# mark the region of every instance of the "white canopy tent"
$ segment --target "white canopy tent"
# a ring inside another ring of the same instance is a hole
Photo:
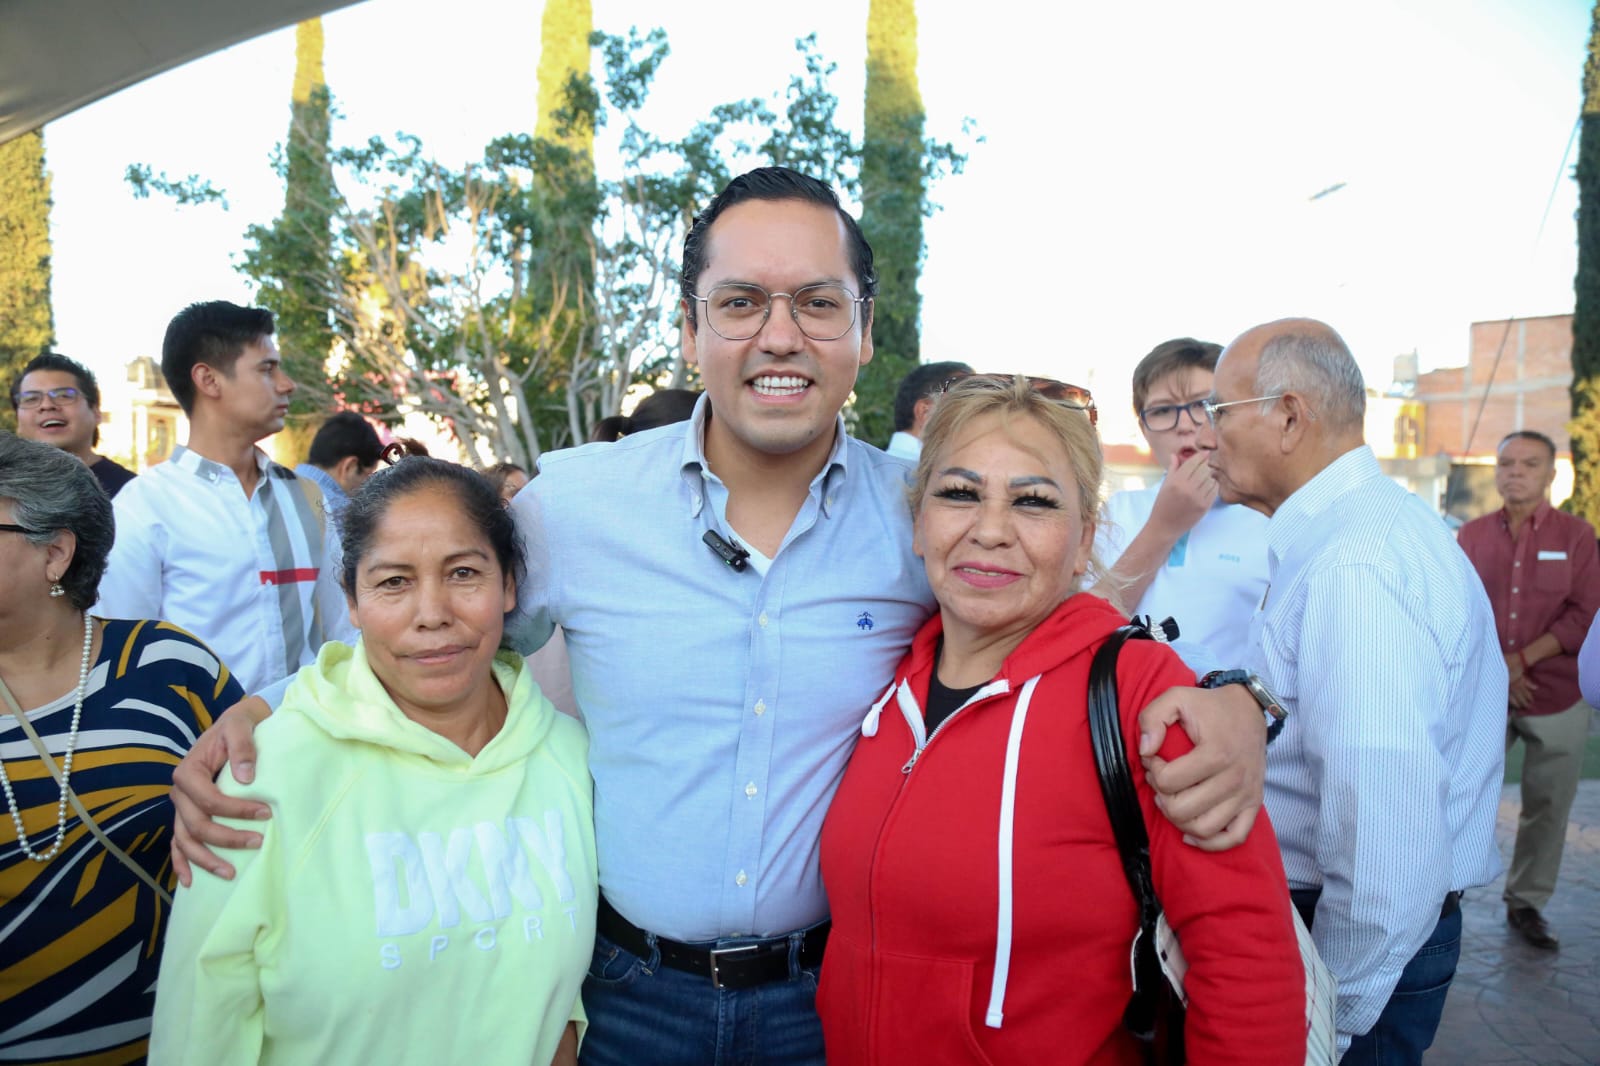
[[[0,144],[76,109],[144,79],[233,44],[352,3],[357,0],[0,0]]]

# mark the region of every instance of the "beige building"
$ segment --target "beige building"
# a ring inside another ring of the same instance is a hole
[[[140,356],[127,364],[126,384],[121,388],[104,390],[100,451],[135,471],[142,471],[166,459],[177,445],[187,438],[188,424],[184,413],[166,385],[156,361],[151,356]]]

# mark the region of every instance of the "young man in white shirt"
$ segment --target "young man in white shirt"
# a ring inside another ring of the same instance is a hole
[[[1115,579],[1105,587],[1132,614],[1177,620],[1185,659],[1200,672],[1235,664],[1244,652],[1251,618],[1267,587],[1266,518],[1253,510],[1221,501],[1197,437],[1205,420],[1203,400],[1210,395],[1221,346],[1181,337],[1158,345],[1136,367],[1132,382],[1134,407],[1153,459],[1168,472],[1155,486],[1113,494],[1106,504],[1108,521],[1101,526],[1099,552]]]
[[[162,619],[186,628],[208,643],[249,692],[275,682],[315,659],[328,625],[338,635],[349,635],[348,616],[324,617],[328,605],[342,603],[335,576],[324,566],[326,525],[319,492],[267,457],[255,442],[282,429],[295,383],[284,373],[274,341],[271,312],[215,301],[191,305],[171,320],[163,343],[162,374],[189,418],[191,430],[187,444],[125,488],[115,502],[116,538],[101,585],[97,613],[109,617]]]

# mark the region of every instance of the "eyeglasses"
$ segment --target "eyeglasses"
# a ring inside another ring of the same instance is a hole
[[[59,387],[43,391],[31,390],[18,393],[16,397],[17,407],[23,409],[32,409],[41,406],[47,396],[53,404],[64,406],[75,402],[81,394],[80,390],[74,387]]]
[[[1032,390],[1045,398],[1084,412],[1088,417],[1092,425],[1097,425],[1097,409],[1090,391],[1082,387],[1047,378],[1025,376],[1026,381]],[[941,392],[946,392],[966,382],[979,382],[989,386],[1009,389],[1019,375],[999,374],[973,374],[954,377],[946,381]]]
[[[1219,403],[1209,399],[1199,401],[1203,408],[1209,422],[1214,428],[1218,420],[1218,414],[1228,408],[1244,404],[1271,401],[1281,398],[1284,394],[1274,394],[1263,396]]]
[[[1205,408],[1207,400],[1196,400],[1185,404],[1173,405],[1158,405],[1147,408],[1139,412],[1140,419],[1146,429],[1152,432],[1165,432],[1177,429],[1181,414],[1186,413],[1194,426],[1198,427],[1204,424],[1206,417]]]
[[[25,535],[33,535],[35,531],[20,525],[5,523],[0,523],[0,532],[13,532]]]
[[[705,321],[720,338],[733,341],[746,340],[756,337],[768,322],[774,298],[782,297],[790,301],[790,314],[802,334],[813,341],[830,341],[845,336],[855,323],[858,305],[867,301],[841,285],[821,284],[803,287],[792,293],[770,293],[759,285],[729,283],[716,286],[705,296],[695,295],[693,299],[705,305]]]

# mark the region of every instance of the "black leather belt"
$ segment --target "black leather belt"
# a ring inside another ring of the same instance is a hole
[[[709,978],[714,987],[721,989],[741,989],[789,979],[789,935],[775,937],[724,947],[686,944],[657,935],[654,944],[662,965]],[[596,925],[597,932],[635,955],[648,959],[652,953],[647,933],[627,920],[602,896],[599,901]],[[831,923],[824,922],[805,931],[800,948],[800,966],[813,969],[821,963]]]
[[[1312,921],[1316,905],[1321,896],[1321,888],[1311,889],[1291,890],[1292,901],[1308,929],[1312,927]],[[1439,920],[1444,920],[1460,910],[1461,890],[1448,892],[1439,911]]]

